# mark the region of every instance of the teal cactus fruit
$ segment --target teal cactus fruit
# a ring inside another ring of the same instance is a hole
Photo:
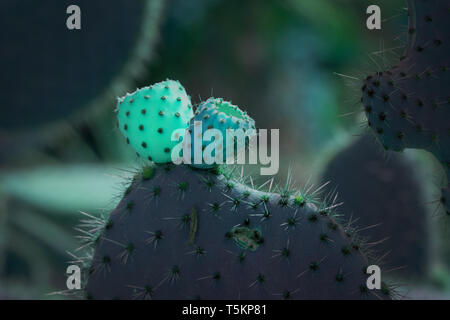
[[[389,70],[381,71],[367,77],[362,87],[362,102],[368,121],[368,125],[382,144],[387,150],[400,151],[406,148],[417,148],[426,150],[434,155],[442,164],[447,173],[447,178],[450,178],[450,137],[449,128],[450,110],[449,106],[450,78],[450,20],[448,16],[450,8],[450,2],[446,0],[408,0],[408,41],[405,51],[398,64]],[[450,184],[443,191],[443,205],[449,215],[450,209],[446,195]]]
[[[186,165],[153,164],[153,173],[150,178],[144,179],[145,172],[138,173],[118,205],[105,220],[103,228],[98,223],[92,236],[95,251],[89,267],[86,297],[94,299],[377,299],[389,298],[393,292],[385,285],[382,290],[369,290],[366,285],[368,276],[365,272],[367,266],[375,262],[367,259],[365,245],[350,227],[341,227],[337,222],[333,202],[321,202],[313,196],[314,192],[293,190],[292,186],[280,188],[280,193],[270,192],[271,187],[265,190],[246,185],[242,179],[238,179],[210,170],[198,170]]]
[[[188,128],[191,138],[189,142],[187,139],[183,142],[189,145],[186,147],[191,149],[191,166],[198,168],[210,168],[215,166],[214,158],[216,157],[215,150],[209,152],[205,149],[212,141],[204,138],[204,133],[209,129],[215,129],[220,130],[223,140],[217,142],[217,150],[222,152],[220,159],[222,163],[225,163],[227,156],[227,148],[228,142],[226,138],[226,132],[228,128],[233,130],[242,129],[244,133],[248,133],[249,137],[255,135],[255,122],[248,114],[237,106],[221,98],[211,98],[201,103],[195,113],[195,115],[191,120]],[[202,163],[195,163],[195,153],[201,151],[205,151],[204,157],[200,159]],[[194,122],[201,122],[201,135],[197,136],[197,129]],[[238,144],[233,143],[234,153],[235,154],[246,145],[240,147]],[[216,137],[212,137],[213,142]],[[249,130],[253,130],[251,133]]]
[[[193,117],[193,113],[191,101],[184,88],[178,81],[166,80],[150,86],[139,89],[132,93],[118,99],[117,112],[118,125],[126,140],[136,151],[138,155],[156,163],[162,163],[171,162],[171,153],[172,149],[182,138],[184,134],[182,129],[178,134],[178,140],[172,142],[172,135],[175,130],[188,128],[189,120]]]

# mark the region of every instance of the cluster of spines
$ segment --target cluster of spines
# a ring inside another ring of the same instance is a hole
[[[118,99],[118,105],[116,111],[118,115],[118,120],[117,125],[124,136],[126,140],[127,144],[131,144],[139,157],[143,157],[150,161],[161,163],[167,162],[171,159],[170,154],[174,143],[170,141],[173,130],[187,127],[193,114],[193,109],[190,99],[182,85],[177,81],[167,80],[156,84],[139,89],[132,93]]]

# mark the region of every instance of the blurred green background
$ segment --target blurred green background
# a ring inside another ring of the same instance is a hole
[[[231,100],[251,115],[259,128],[280,128],[280,171],[277,179],[282,182],[291,166],[298,186],[310,181],[318,184],[331,180],[328,191],[341,190],[342,214],[361,226],[361,232],[374,243],[381,241],[381,251],[390,272],[387,276],[403,287],[402,292],[413,298],[446,298],[450,292],[448,233],[448,223],[441,217],[434,201],[441,185],[439,166],[424,152],[410,151],[398,155],[384,154],[365,127],[359,104],[361,80],[365,75],[391,66],[402,53],[407,20],[404,0],[369,1],[365,0],[211,0],[57,1],[5,0],[0,4],[1,10],[3,50],[0,54],[2,69],[0,139],[0,298],[62,299],[73,297],[50,293],[65,290],[66,266],[72,258],[68,253],[82,254],[77,225],[82,218],[81,211],[94,215],[107,214],[115,205],[133,170],[143,163],[126,144],[115,127],[114,111],[116,98],[143,86],[169,78],[179,80],[196,103],[213,96]],[[66,9],[69,4],[78,4],[82,13],[82,30],[70,31],[65,27]],[[382,14],[382,30],[366,29],[366,7],[371,4],[379,4]],[[256,172],[255,168],[249,167],[248,172]]]

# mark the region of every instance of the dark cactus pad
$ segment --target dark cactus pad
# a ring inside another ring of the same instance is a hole
[[[285,191],[280,194],[258,191],[233,180],[206,170],[196,170],[184,165],[172,167],[157,165],[149,179],[144,179],[142,175],[137,175],[118,206],[110,215],[109,222],[95,241],[96,246],[86,290],[87,297],[97,299],[197,299],[362,299],[389,298],[389,290],[368,290],[366,286],[367,275],[365,269],[369,263],[360,250],[360,244],[349,230],[343,230],[332,217],[331,210],[309,199],[307,195]]]
[[[361,229],[360,234],[371,242],[382,241],[377,248],[381,251],[390,253],[385,258],[386,265],[395,270],[395,274],[401,276],[422,278],[426,276],[430,265],[431,240],[429,227],[430,223],[424,203],[423,188],[419,179],[414,173],[414,167],[405,158],[398,154],[392,154],[387,160],[380,147],[372,137],[365,136],[357,140],[334,157],[328,164],[322,176],[322,181],[330,181],[330,188],[337,188],[340,198],[345,200],[343,204],[339,209],[347,220],[354,219]]]
[[[405,148],[417,148],[424,149],[434,154],[444,167],[449,178],[450,168],[450,134],[449,130],[450,116],[450,21],[449,17],[450,5],[449,0],[408,0],[408,14],[409,18],[407,47],[399,63],[389,70],[376,73],[367,77],[362,87],[363,95],[362,101],[368,119],[368,123],[379,140],[387,150],[401,151]],[[450,212],[448,201],[444,205],[446,212]]]

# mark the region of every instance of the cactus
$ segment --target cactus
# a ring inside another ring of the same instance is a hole
[[[369,75],[364,81],[362,88],[363,96],[362,101],[368,120],[368,124],[382,144],[387,150],[401,151],[405,148],[417,148],[424,149],[430,152],[441,162],[447,173],[447,183],[450,183],[450,137],[448,124],[450,117],[449,99],[450,85],[450,33],[450,22],[448,15],[450,8],[450,3],[445,0],[408,0],[408,7],[409,16],[408,41],[406,49],[398,64],[389,70]],[[442,191],[441,203],[450,216],[450,201],[448,197],[450,184]]]
[[[94,233],[90,239],[95,245],[95,252],[89,270],[89,278],[86,290],[86,298],[101,299],[128,299],[141,298],[164,299],[280,299],[347,299],[388,298],[390,293],[387,285],[381,290],[367,290],[365,269],[369,263],[362,251],[364,246],[350,228],[345,229],[338,225],[334,218],[334,203],[322,204],[314,201],[314,193],[293,192],[287,183],[280,193],[272,193],[254,189],[225,174],[218,174],[213,170],[198,170],[185,165],[166,165],[147,166],[136,176],[118,205],[104,223],[93,224],[92,230],[103,230],[99,233]]]
[[[210,98],[206,101],[201,103],[195,113],[195,116],[191,119],[188,130],[191,134],[191,166],[198,168],[209,168],[214,167],[215,163],[209,164],[205,163],[202,158],[202,164],[194,164],[194,154],[196,147],[196,143],[201,144],[201,151],[211,142],[203,141],[203,137],[197,137],[193,135],[195,130],[194,123],[201,121],[202,130],[203,134],[207,130],[212,128],[220,130],[223,138],[224,138],[223,143],[218,145],[218,149],[222,148],[223,151],[222,162],[225,163],[227,151],[226,129],[242,129],[244,132],[250,129],[255,129],[255,125],[254,120],[250,117],[238,107],[220,98]],[[238,151],[238,145],[233,143],[235,150],[235,155]],[[214,149],[211,155],[215,157]]]
[[[189,121],[193,115],[191,101],[184,88],[178,81],[167,80],[148,87],[142,88],[118,100],[117,115],[119,128],[126,138],[126,140],[137,152],[141,156],[157,163],[165,163],[171,161],[171,151],[178,141],[171,141],[172,134],[174,130],[187,128]],[[178,136],[181,140],[183,135]]]
[[[372,242],[380,241],[378,249],[384,252],[390,252],[386,259],[386,265],[392,268],[396,276],[422,279],[427,276],[431,265],[431,258],[432,246],[429,216],[425,208],[424,199],[425,187],[411,161],[398,154],[392,154],[387,162],[378,143],[372,137],[365,135],[350,144],[330,160],[322,174],[321,182],[330,181],[329,188],[338,188],[340,197],[345,200],[340,208],[345,219],[355,219],[362,230],[358,233]]]
[[[85,292],[87,298],[102,299],[126,299],[143,298],[166,299],[192,299],[196,298],[217,299],[354,299],[391,298],[393,290],[385,284],[382,289],[368,290],[366,269],[374,256],[350,224],[345,227],[339,225],[336,212],[336,197],[332,195],[322,202],[316,198],[321,187],[312,193],[310,187],[303,191],[294,191],[290,173],[284,187],[277,187],[279,192],[272,192],[272,179],[259,188],[248,186],[242,172],[239,179],[235,179],[227,166],[200,169],[184,164],[180,165],[151,163],[146,165],[135,176],[115,209],[104,219],[95,218],[83,222],[86,231],[83,237],[87,245],[92,244],[94,252],[85,259],[76,259],[87,263],[89,277]],[[198,109],[197,116],[208,115],[206,124],[221,130],[222,118],[228,126],[254,128],[254,122],[239,109],[220,99],[210,99]],[[120,100],[118,116],[120,126],[124,126],[128,111],[137,106],[129,106],[132,99],[142,105],[147,88]],[[144,138],[138,130],[125,130],[128,140]],[[179,91],[169,90],[174,96],[167,95],[167,102],[173,102]],[[153,121],[159,121],[159,117],[152,117],[146,126],[157,128]],[[160,143],[164,138],[155,135],[153,143]],[[264,185],[269,185],[268,190],[263,190]],[[140,124],[134,120],[133,126]]]

